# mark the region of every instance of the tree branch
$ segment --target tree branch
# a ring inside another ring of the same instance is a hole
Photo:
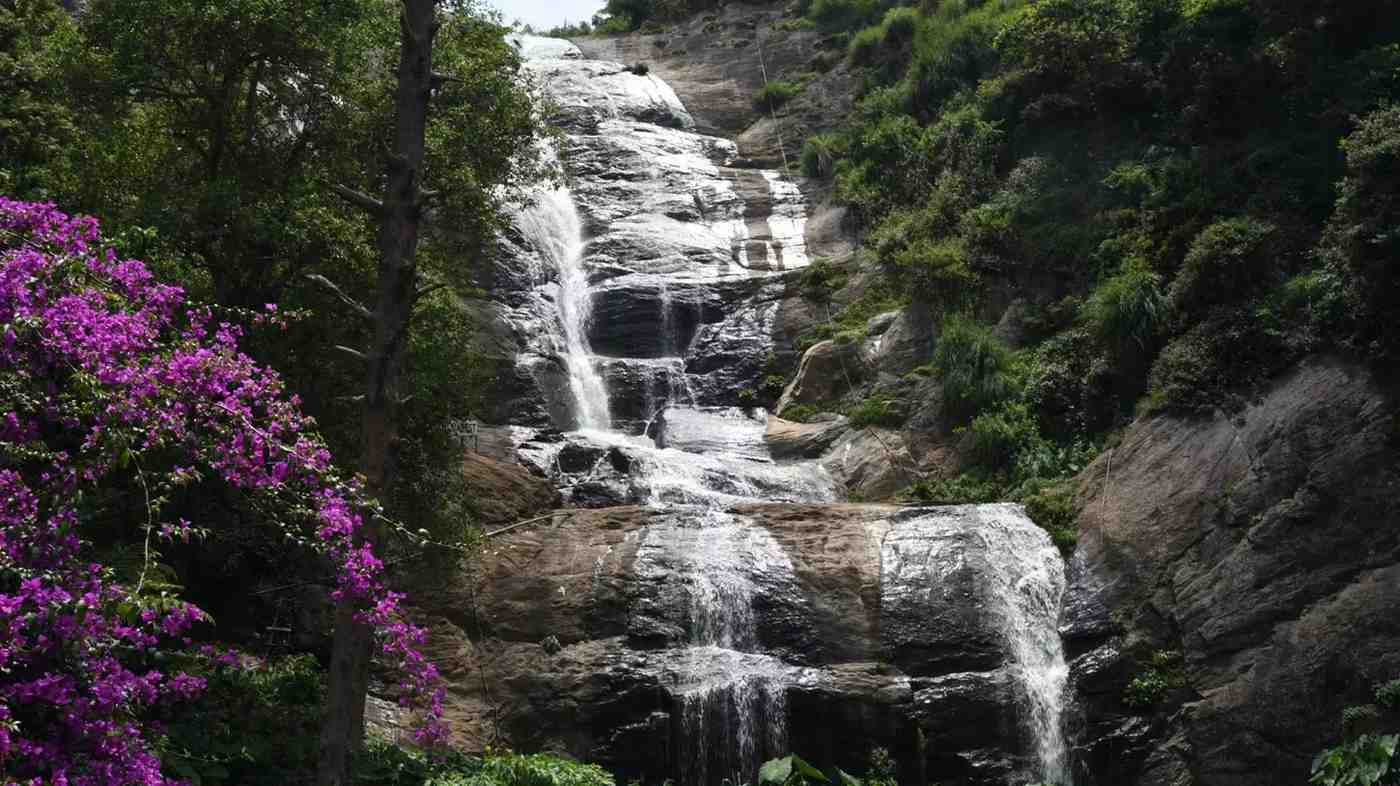
[[[367,362],[368,358],[363,352],[343,345],[334,345],[332,348],[361,362]]]
[[[338,195],[351,204],[364,210],[377,217],[381,216],[385,210],[384,204],[379,200],[361,192],[349,188],[340,184],[332,184],[331,188]]]
[[[373,313],[365,306],[352,298],[327,278],[319,274],[307,274],[304,278],[319,285],[328,291],[360,317],[369,320],[373,320]]]

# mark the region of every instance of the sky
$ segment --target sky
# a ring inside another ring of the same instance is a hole
[[[567,22],[587,21],[605,4],[605,0],[487,0],[487,4],[501,11],[507,24],[519,19],[532,25],[537,29],[547,29]]]

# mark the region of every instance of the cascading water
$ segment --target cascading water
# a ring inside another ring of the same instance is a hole
[[[554,268],[558,276],[558,319],[562,334],[574,413],[579,429],[605,431],[611,426],[606,386],[596,367],[586,334],[592,313],[592,297],[583,260],[586,244],[581,221],[571,193],[564,187],[540,193],[532,205],[517,218],[517,225],[538,251]]]
[[[1021,524],[1019,515],[1016,522],[997,520],[977,531],[991,553],[1012,555],[1016,558],[990,562],[988,584],[999,604],[998,615],[1001,633],[1006,642],[1024,705],[1021,717],[1035,748],[1038,782],[1072,786],[1068,765],[1063,712],[1068,673],[1057,623],[1066,584],[1063,559],[1044,531]]]
[[[704,362],[708,378],[690,369],[693,345],[706,340],[727,360],[735,345],[726,331],[746,336],[759,353],[771,352],[776,296],[695,326],[710,283],[742,281],[750,293],[785,271],[808,264],[801,190],[779,173],[725,170],[738,153],[730,142],[692,133],[688,114],[665,82],[582,57],[568,42],[523,37],[519,45],[540,81],[563,109],[575,187],[544,192],[516,223],[551,276],[536,276],[532,363],[566,369],[570,418],[554,418],[572,432],[518,445],[520,460],[559,480],[566,498],[577,502],[604,487],[610,504],[639,503],[658,511],[644,532],[633,569],[640,579],[680,598],[670,623],[687,631],[665,651],[672,731],[671,772],[682,786],[751,782],[764,758],[787,753],[787,693],[807,672],[765,652],[754,605],[774,583],[796,586],[792,562],[773,534],[733,508],[750,502],[829,502],[837,498],[832,480],[817,462],[775,462],[768,452],[763,411],[733,407],[734,379]],[[1033,778],[1069,786],[1069,771],[1061,715],[1067,673],[1056,625],[1064,585],[1063,564],[1050,540],[1013,506],[981,506],[961,518],[940,513],[896,518],[880,547],[882,608],[913,604],[940,580],[940,565],[961,565],[970,549],[987,556],[976,577],[986,614],[1005,644],[1005,672],[1017,688],[1019,715],[1034,755]],[[613,324],[593,325],[595,299],[605,314],[652,320],[636,338],[649,349],[621,358]],[[767,218],[748,215],[743,189],[759,189],[772,210]],[[601,364],[590,341],[590,328],[600,328],[612,352]],[[591,250],[584,235],[580,206],[602,233]],[[638,399],[637,413],[610,412],[609,379],[615,380],[614,409]],[[688,319],[683,336],[676,313],[681,296]],[[613,297],[649,305],[619,309]]]

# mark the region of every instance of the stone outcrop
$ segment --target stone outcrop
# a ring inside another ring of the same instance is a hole
[[[1400,676],[1400,523],[1393,503],[1399,486],[1395,400],[1362,368],[1339,361],[1317,358],[1279,380],[1266,395],[1237,415],[1188,420],[1159,415],[1139,422],[1081,476],[1082,524],[1065,624],[1088,724],[1082,734],[1085,762],[1100,783],[1256,786],[1304,782],[1312,755],[1336,739],[1341,709],[1369,700],[1373,684]],[[1185,685],[1151,710],[1123,706],[1122,690],[1154,649],[1180,652]]]
[[[997,552],[1002,540],[987,533],[1012,531],[1045,549],[1049,540],[1011,505],[918,510],[852,505],[750,505],[701,524],[693,511],[634,508],[560,512],[552,521],[497,537],[472,570],[422,601],[434,623],[432,651],[445,665],[452,688],[447,707],[460,742],[472,749],[491,744],[558,751],[603,763],[621,776],[653,783],[675,775],[687,748],[685,714],[695,691],[745,673],[764,674],[787,723],[785,744],[822,764],[862,771],[871,746],[889,747],[904,771],[941,783],[996,784],[1026,768],[1026,747],[1015,711],[1018,701],[1006,642],[996,626],[997,597],[987,575],[1028,557]],[[743,584],[756,639],[724,648],[693,646],[710,622],[695,592]],[[710,564],[704,555],[711,546],[743,558]]]
[[[786,157],[795,164],[804,139],[831,126],[850,113],[858,85],[844,63],[844,40],[810,30],[794,29],[782,3],[739,4],[733,3],[673,24],[663,32],[580,39],[578,45],[588,57],[630,63],[643,63],[675,89],[692,113],[699,132],[736,139],[742,156],[763,166],[778,167]],[[794,100],[770,115],[755,108],[753,99],[766,80],[773,81],[804,81],[803,89]]]

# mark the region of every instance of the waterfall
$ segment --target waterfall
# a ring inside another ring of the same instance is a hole
[[[681,783],[708,786],[725,781],[735,784],[751,782],[763,760],[787,753],[786,722],[786,688],[795,670],[776,658],[762,654],[753,605],[761,591],[756,578],[790,580],[794,569],[786,553],[767,531],[738,515],[715,508],[690,507],[648,529],[638,554],[639,571],[660,580],[681,575],[690,631],[688,646],[678,657],[678,684],[674,694],[678,720],[676,767]]]
[[[998,626],[1009,651],[1011,666],[1021,693],[1023,726],[1033,744],[1037,767],[1037,782],[1072,786],[1067,754],[1063,713],[1068,670],[1058,629],[1059,614],[1066,583],[1063,559],[1044,531],[1027,523],[1017,510],[1015,517],[990,516],[978,531],[990,554],[1004,555],[1002,559],[990,561],[987,586],[996,601]]]
[[[788,753],[788,691],[821,667],[799,668],[765,652],[759,618],[774,586],[797,587],[794,568],[781,543],[737,506],[755,502],[820,503],[836,499],[834,481],[818,461],[775,461],[765,440],[766,415],[737,394],[765,372],[785,283],[779,273],[807,266],[806,208],[801,189],[779,172],[745,169],[735,143],[694,132],[694,120],[663,80],[588,58],[567,42],[516,36],[527,65],[559,110],[578,202],[568,188],[543,192],[516,224],[550,277],[527,271],[533,289],[514,303],[531,371],[541,368],[552,428],[516,444],[518,460],[557,482],[566,500],[583,506],[643,504],[654,508],[631,569],[656,600],[655,621],[667,648],[647,655],[670,707],[669,770],[680,786],[752,783],[763,760]],[[958,597],[939,596],[985,615],[982,639],[1001,638],[998,698],[1012,685],[1035,780],[1070,785],[1062,712],[1068,673],[1056,625],[1065,584],[1063,562],[1047,535],[1013,505],[989,505],[888,514],[888,536],[879,542],[881,620],[898,615],[905,631],[929,625],[931,598],[961,580]],[[600,368],[588,337],[595,293],[616,322],[598,336],[608,364]],[[560,361],[568,379],[568,412],[554,406],[561,397]],[[587,215],[593,243],[586,244],[580,210]],[[771,206],[768,215],[750,215],[758,204]]]
[[[606,431],[611,425],[607,388],[595,365],[587,334],[592,312],[592,295],[583,261],[585,246],[582,223],[570,192],[564,187],[540,193],[533,205],[517,219],[517,225],[538,251],[557,270],[559,289],[557,306],[577,427],[584,430]]]

